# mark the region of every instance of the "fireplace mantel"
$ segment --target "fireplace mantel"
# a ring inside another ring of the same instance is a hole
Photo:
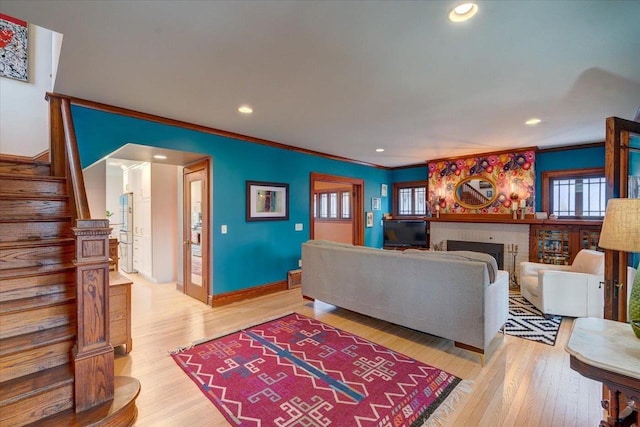
[[[525,219],[513,219],[511,215],[495,214],[441,214],[440,217],[426,217],[425,220],[431,222],[448,222],[471,223],[492,223],[538,225],[602,225],[602,220],[589,220],[567,219],[536,219],[531,215],[526,215]]]

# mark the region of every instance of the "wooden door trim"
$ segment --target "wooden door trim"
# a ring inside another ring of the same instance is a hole
[[[608,117],[606,121],[605,162],[606,196],[607,200],[611,198],[624,198],[628,196],[628,182],[627,177],[629,169],[628,152],[630,148],[630,133],[640,134],[640,122],[627,120],[616,117]],[[621,252],[612,250],[605,250],[605,299],[604,318],[613,320],[626,321],[626,292],[618,292],[617,305],[614,293],[616,288],[614,284],[626,281],[627,270],[626,265],[626,257],[622,257]]]
[[[204,176],[203,189],[203,202],[201,207],[202,211],[202,220],[203,228],[201,237],[202,271],[203,286],[207,292],[203,302],[209,304],[213,290],[212,283],[208,283],[211,276],[211,263],[210,226],[211,222],[210,213],[210,159],[206,158],[188,164],[184,166],[183,171],[183,241],[189,238],[190,234],[190,220],[184,216],[184,213],[189,209],[184,202],[186,198],[186,192],[191,190],[187,187],[186,176],[191,173],[203,171]],[[186,295],[190,278],[186,277],[187,268],[185,263],[189,262],[186,256],[186,251],[183,244],[182,252],[183,254],[183,291]]]
[[[311,172],[310,177],[309,206],[310,222],[310,239],[314,239],[314,231],[315,221],[313,209],[313,194],[316,181],[327,182],[331,182],[341,184],[348,184],[352,185],[353,191],[353,204],[354,208],[353,217],[353,234],[352,239],[354,244],[359,245],[364,245],[364,179],[346,177],[326,174],[321,173]]]

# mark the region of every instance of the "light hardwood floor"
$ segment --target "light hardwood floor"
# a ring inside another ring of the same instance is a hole
[[[602,416],[600,383],[584,378],[569,368],[569,358],[564,349],[573,319],[564,318],[555,347],[506,335],[497,339],[484,367],[480,365],[478,356],[453,346],[451,341],[420,333],[318,302],[303,301],[299,288],[213,309],[176,291],[175,283],[153,284],[134,275],[126,275],[135,281],[132,287],[132,322],[133,352],[124,356],[122,349],[116,349],[115,375],[128,375],[140,380],[142,389],[137,400],[138,413],[137,426],[209,426],[228,425],[223,416],[176,364],[168,352],[191,343],[289,312],[298,312],[373,341],[465,379],[473,381],[472,391],[460,402],[446,420],[446,426],[577,426],[597,426]]]

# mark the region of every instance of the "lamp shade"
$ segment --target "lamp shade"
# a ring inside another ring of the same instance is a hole
[[[600,236],[599,246],[606,249],[628,252],[640,252],[640,199],[610,199],[608,202]]]

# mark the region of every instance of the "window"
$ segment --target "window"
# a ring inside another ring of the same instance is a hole
[[[342,208],[341,213],[341,217],[345,219],[350,218],[351,218],[351,196],[350,192],[342,192],[342,200],[341,204]]]
[[[606,181],[603,168],[595,169],[584,169],[543,172],[543,199],[542,203],[543,209],[559,218],[594,219],[604,217],[606,206]]]
[[[323,191],[314,193],[313,197],[314,203],[314,217],[323,220],[346,220],[351,219],[351,191]]]
[[[422,181],[413,182],[395,183],[393,186],[393,204],[394,216],[425,216],[427,212],[427,189],[426,182]]]

